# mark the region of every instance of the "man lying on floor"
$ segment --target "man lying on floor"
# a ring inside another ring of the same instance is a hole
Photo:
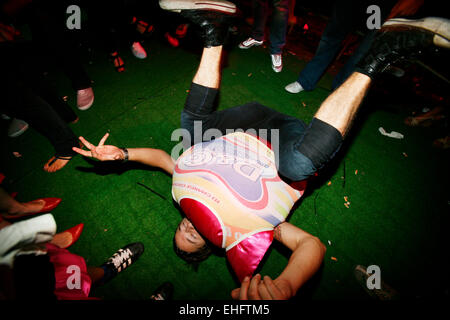
[[[173,176],[172,195],[186,215],[177,228],[174,239],[174,247],[177,255],[189,262],[196,262],[206,259],[211,252],[211,245],[225,249],[227,257],[242,286],[232,291],[233,299],[290,299],[298,290],[320,267],[326,249],[318,238],[285,221],[293,206],[303,193],[304,183],[291,183],[303,181],[320,169],[336,154],[375,75],[385,70],[392,62],[439,41],[448,47],[449,21],[433,17],[419,21],[388,21],[379,34],[367,56],[360,64],[357,71],[324,101],[308,126],[298,119],[280,113],[254,102],[220,111],[214,111],[214,103],[219,91],[221,69],[222,45],[226,35],[228,19],[234,5],[226,1],[205,1],[201,3],[188,0],[167,1],[161,0],[160,4],[165,9],[177,11],[201,28],[204,46],[200,64],[192,82],[181,118],[181,125],[193,138],[195,125],[201,124],[203,140],[187,139],[192,146],[175,161],[163,150],[147,148],[133,148],[123,149],[105,144],[107,133],[96,147],[80,136],[80,140],[90,151],[75,148],[73,150],[87,157],[92,157],[102,161],[115,160],[129,160],[160,168]],[[274,238],[293,251],[284,271],[274,280],[267,276],[263,278],[254,272]],[[279,141],[265,141],[245,132],[226,133],[231,129],[256,132],[277,130]],[[208,129],[215,134],[206,139]],[[211,4],[218,5],[212,9]]]

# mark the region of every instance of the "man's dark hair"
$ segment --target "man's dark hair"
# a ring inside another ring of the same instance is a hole
[[[194,252],[187,252],[180,249],[177,245],[174,236],[173,241],[173,246],[174,250],[178,257],[179,257],[188,263],[188,264],[193,265],[194,269],[197,269],[200,262],[208,258],[212,252],[211,246],[210,246],[206,240],[205,241],[205,245]]]

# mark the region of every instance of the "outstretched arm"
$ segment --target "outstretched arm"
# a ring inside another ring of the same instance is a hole
[[[175,163],[171,156],[161,149],[145,148],[128,148],[128,160],[137,162],[162,169],[171,175],[173,174]],[[110,161],[125,160],[125,152],[123,149],[110,145],[103,145],[109,136],[107,132],[100,141],[97,147],[82,137],[79,137],[80,141],[89,149],[89,151],[74,147],[73,148],[74,151],[84,156],[88,157],[95,158],[101,161]]]
[[[248,300],[248,299],[257,300],[261,299],[268,300],[283,300],[288,299],[295,295],[298,290],[319,268],[322,262],[326,248],[318,238],[289,223],[285,222],[277,226],[273,237],[293,251],[286,267],[280,275],[274,280],[267,276],[261,279],[261,275],[257,274],[252,279],[246,278],[242,283],[241,287],[233,290],[231,295],[233,299]]]

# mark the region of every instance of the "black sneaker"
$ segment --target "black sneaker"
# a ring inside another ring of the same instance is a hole
[[[232,21],[233,16],[219,12],[213,11],[191,10],[185,10],[180,13],[183,17],[189,20],[200,28],[200,36],[203,40],[204,46],[208,48],[211,47],[223,45],[226,41],[228,35],[229,27]]]
[[[102,281],[103,284],[109,281],[121,272],[132,264],[141,256],[144,251],[144,246],[140,241],[135,243],[131,243],[120,249],[100,267],[104,269],[105,273],[104,277]]]
[[[431,32],[434,34],[433,39],[433,44],[439,47],[450,48],[450,20],[444,18],[436,17],[426,17],[428,18],[416,19],[394,18],[386,21],[383,25],[383,27],[404,26],[420,28]]]
[[[450,33],[450,21],[446,19],[430,17],[418,20],[396,19],[392,19],[385,22],[375,38],[366,56],[357,64],[356,71],[367,75],[372,78],[378,74],[387,70],[389,66],[399,60],[416,57],[423,53],[424,50],[434,49],[435,51],[436,46],[448,48]]]
[[[210,47],[223,45],[227,39],[229,28],[233,21],[237,15],[237,7],[232,3],[227,1],[217,0],[208,1],[180,0],[160,0],[159,3],[162,9],[180,12],[183,17],[187,19],[200,28],[200,36],[204,43],[204,47]]]
[[[396,300],[400,299],[399,293],[387,284],[381,279],[380,289],[372,288],[374,289],[369,289],[367,283],[368,278],[372,275],[367,273],[367,268],[361,265],[357,265],[354,270],[354,274],[356,279],[361,286],[368,295],[372,298],[384,301],[391,300]]]
[[[174,288],[172,283],[168,282],[164,282],[161,286],[157,288],[150,298],[152,300],[171,300]]]

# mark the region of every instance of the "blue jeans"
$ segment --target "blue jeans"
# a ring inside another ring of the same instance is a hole
[[[300,73],[297,80],[306,91],[314,90],[317,84],[341,48],[340,45],[344,38],[330,37],[324,33],[319,44],[316,54]],[[359,61],[368,51],[375,35],[375,31],[369,31],[366,35],[356,50],[349,58],[345,64],[333,80],[332,85],[332,90],[333,90],[340,86],[351,74],[355,69],[356,65]]]
[[[369,16],[365,12],[368,3],[377,2],[381,9],[381,20],[384,21],[391,8],[391,2],[375,1],[370,2],[364,1],[357,2],[346,0],[338,0],[335,4],[330,20],[325,29],[320,40],[317,50],[313,58],[300,73],[297,80],[306,91],[314,90],[318,82],[341,49],[342,42],[350,32],[354,31],[359,28],[364,28],[365,19]],[[367,30],[366,34],[356,50],[350,57],[334,79],[332,85],[333,90],[340,86],[350,75],[355,69],[356,63],[368,52],[377,30]]]
[[[190,134],[191,144],[199,142],[192,139],[194,136],[194,121],[201,121],[202,127],[202,140],[207,141],[212,140],[204,137],[203,133],[209,129],[217,129],[221,135],[225,135],[227,130],[231,130],[241,129],[245,131],[252,129],[258,133],[262,129],[269,131],[273,129],[278,129],[278,148],[272,148],[278,161],[277,165],[280,175],[292,181],[298,181],[303,180],[315,173],[317,169],[313,164],[310,159],[297,150],[297,143],[302,140],[307,128],[306,124],[302,121],[298,119],[278,112],[262,105],[256,102],[253,102],[219,111],[214,111],[214,102],[218,93],[218,89],[213,89],[201,86],[193,83],[190,90],[184,109],[181,114],[181,127],[187,130]],[[274,143],[269,132],[266,139],[273,145]]]
[[[270,30],[270,45],[269,49],[271,54],[277,54],[282,52],[282,49],[286,42],[286,34],[289,10],[289,0],[271,0],[274,8],[271,21]],[[253,0],[254,22],[252,32],[252,38],[260,41],[264,40],[264,34],[269,8],[269,0]]]

